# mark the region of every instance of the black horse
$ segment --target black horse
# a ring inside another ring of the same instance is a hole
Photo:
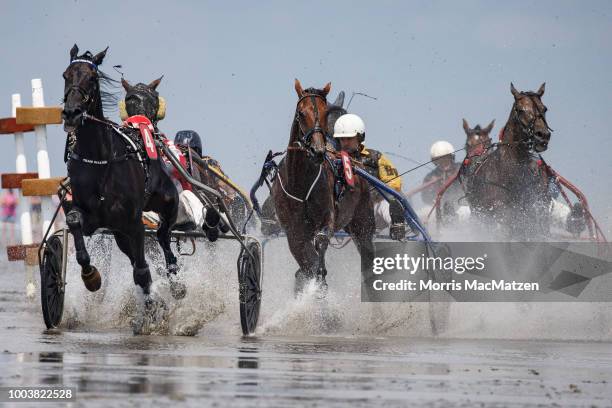
[[[162,221],[156,235],[164,254],[172,293],[175,298],[185,297],[185,286],[175,280],[178,271],[177,260],[170,248],[170,231],[177,218],[178,192],[159,160],[147,160],[144,152],[127,137],[122,136],[119,130],[103,117],[103,102],[108,96],[100,89],[102,85],[110,80],[99,68],[106,54],[107,49],[95,55],[88,52],[78,56],[78,48],[75,44],[70,53],[70,63],[64,73],[65,85],[63,118],[65,131],[74,135],[76,141],[71,150],[67,164],[73,198],[71,207],[66,209],[66,221],[74,238],[77,261],[81,267],[81,276],[88,290],[97,291],[101,284],[100,274],[90,261],[83,237],[91,235],[100,227],[111,231],[120,250],[128,256],[132,264],[134,282],[141,287],[148,301],[152,281],[144,250],[144,228],[142,222],[142,211],[158,212]],[[150,88],[152,96],[158,83],[154,82]],[[146,103],[135,105],[145,107]]]

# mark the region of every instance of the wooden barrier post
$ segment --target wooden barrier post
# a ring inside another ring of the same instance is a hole
[[[50,167],[47,146],[47,141],[46,124],[35,124],[35,128],[37,152],[37,163],[39,178],[43,179],[50,178]],[[46,231],[49,226],[53,213],[53,203],[50,196],[41,196],[42,224],[42,234]],[[32,104],[34,108],[45,107],[42,83],[42,79],[34,79],[31,81],[32,87]]]
[[[21,240],[21,244],[30,244],[33,242],[29,199],[25,198],[19,188],[19,216]],[[21,131],[14,132],[16,151],[16,172],[22,174],[27,172],[27,163],[25,154],[24,135]],[[16,118],[16,109],[21,106],[21,98],[20,94],[12,94],[12,117]]]
[[[12,117],[0,119],[0,134],[14,134],[16,146],[16,161],[17,173],[2,174],[1,181],[3,188],[11,188],[20,190],[20,222],[22,245],[7,245],[7,256],[9,261],[24,260],[26,269],[26,296],[32,300],[37,292],[36,288],[35,273],[38,263],[38,243],[33,243],[33,233],[30,210],[29,196],[41,196],[42,224],[43,235],[49,227],[54,213],[54,208],[51,196],[57,193],[59,184],[63,177],[51,178],[47,143],[46,124],[62,124],[61,107],[45,107],[42,82],[39,78],[31,81],[33,107],[22,107],[20,95],[15,93],[12,97]],[[23,132],[32,132],[36,133],[37,161],[38,173],[27,173],[27,167]]]
[[[30,199],[24,196],[20,187],[19,190],[19,225],[22,245],[31,245],[33,241],[32,226],[32,219],[30,215]],[[17,130],[14,134],[15,138],[15,168],[18,174],[25,174],[29,171],[25,152],[25,144],[23,132]],[[31,301],[34,300],[36,293],[36,281],[34,275],[36,266],[26,262],[25,264],[26,298]],[[13,94],[11,97],[11,117],[17,118],[17,108],[21,107],[21,94]]]

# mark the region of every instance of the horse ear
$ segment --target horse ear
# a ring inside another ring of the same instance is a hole
[[[537,92],[538,96],[542,97],[545,91],[545,81],[540,87]]]
[[[337,106],[341,108],[343,107],[345,96],[345,92],[343,91],[341,91],[338,95],[336,99],[333,104],[335,106]]]
[[[520,97],[520,93],[519,90],[518,92],[511,81],[511,92],[513,96],[517,99]]]
[[[158,87],[161,82],[162,78],[163,80],[163,74],[161,77],[151,82],[148,86],[150,88],[154,90]]]
[[[495,119],[493,119],[489,125],[483,129],[483,132],[487,134],[489,134],[493,128],[494,127]]]
[[[131,85],[123,78],[121,78],[121,83],[125,91],[127,92],[131,89]]]
[[[92,62],[96,65],[101,65],[108,49],[109,47],[107,46],[104,50],[97,54],[93,57]]]
[[[79,48],[78,48],[77,44],[74,44],[74,45],[70,51],[70,57],[71,61],[75,59],[78,55]]]
[[[302,97],[304,93],[303,89],[299,80],[296,77],[294,85],[296,93],[297,93],[298,97]]]
[[[468,123],[464,117],[462,120],[463,124],[463,128],[466,133],[467,135],[471,129],[470,128],[468,124]]]
[[[331,89],[331,82],[328,82],[323,89],[323,92],[326,97],[329,93]]]

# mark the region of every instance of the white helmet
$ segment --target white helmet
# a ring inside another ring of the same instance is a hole
[[[448,155],[452,155],[454,158],[454,153],[455,149],[449,142],[445,141],[437,141],[431,146],[430,153],[431,160],[435,160],[442,157]]]
[[[358,135],[365,135],[365,125],[362,119],[358,116],[354,114],[344,114],[337,119],[334,126],[334,138],[343,138],[354,137]]]

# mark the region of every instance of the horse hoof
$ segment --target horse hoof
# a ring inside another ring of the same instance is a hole
[[[170,291],[174,299],[178,300],[183,299],[186,295],[187,289],[185,284],[181,282],[174,281],[170,281]]]
[[[328,289],[328,285],[326,281],[325,277],[317,277],[317,298],[322,299],[327,297]]]
[[[312,278],[312,277],[305,273],[300,269],[295,273],[294,292],[294,294],[296,297],[301,293],[303,292],[305,287]]]
[[[180,270],[180,268],[177,263],[172,263],[167,266],[167,270],[168,276],[174,275],[175,276],[177,275]]]
[[[152,281],[150,271],[148,266],[141,268],[133,268],[133,278],[135,283],[143,289],[143,293],[147,296],[150,292],[150,288]]]
[[[95,292],[100,289],[101,285],[101,276],[98,270],[94,266],[91,265],[84,267],[83,266],[81,276],[86,288],[91,292]]]

